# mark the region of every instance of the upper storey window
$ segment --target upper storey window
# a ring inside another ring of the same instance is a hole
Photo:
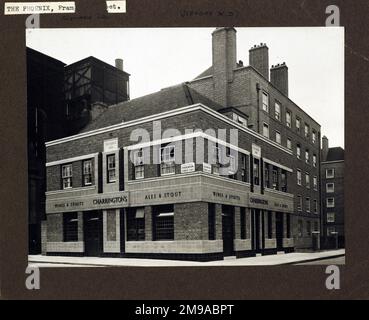
[[[63,189],[67,189],[72,188],[72,164],[62,165],[62,177]]]
[[[175,172],[175,146],[173,145],[167,145],[169,146],[162,147],[161,150],[161,175],[165,175],[174,174]]]
[[[291,117],[292,119],[291,113],[292,112],[288,111],[286,113],[286,123],[287,127],[291,128]]]
[[[313,129],[312,134],[312,143],[315,144],[316,142],[316,133]]]
[[[310,129],[309,125],[307,124],[306,123],[304,129],[305,137],[308,138],[309,137]]]
[[[265,123],[263,125],[263,135],[264,137],[269,138],[269,125]]]
[[[299,133],[300,132],[301,122],[302,121],[298,118],[296,118],[296,129]]]
[[[335,170],[333,169],[326,169],[326,178],[334,178],[335,176]]]
[[[262,97],[262,107],[265,112],[269,112],[269,97],[267,93],[265,92],[263,92]]]
[[[280,102],[279,104],[276,100],[275,105],[275,120],[276,118],[279,122],[281,119],[281,107]]]
[[[111,154],[113,155],[107,155],[107,181],[108,183],[112,183],[116,181],[116,167],[115,154]]]
[[[86,186],[93,184],[92,183],[92,160],[87,160],[83,162],[83,185]]]

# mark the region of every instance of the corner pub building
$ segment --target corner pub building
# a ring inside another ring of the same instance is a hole
[[[46,219],[42,225],[43,254],[131,257],[205,261],[222,259],[227,256],[245,257],[260,254],[273,254],[314,247],[314,232],[319,233],[319,173],[320,125],[288,98],[288,67],[284,64],[271,68],[272,80],[269,81],[268,48],[263,44],[250,49],[250,65],[245,67],[236,60],[236,30],[232,28],[216,28],[212,35],[213,45],[213,65],[192,81],[163,89],[158,92],[108,107],[95,105],[91,111],[93,119],[79,134],[46,143],[47,151],[47,165]],[[150,135],[149,141],[133,140],[130,135],[144,128]],[[219,175],[224,154],[230,161],[227,175]],[[234,142],[229,132],[237,132],[238,139]],[[218,129],[225,129],[227,134],[223,136]]]

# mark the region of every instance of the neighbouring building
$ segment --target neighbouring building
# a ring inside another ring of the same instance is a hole
[[[64,105],[64,109],[67,119],[66,136],[72,135],[77,133],[86,126],[91,119],[91,106],[98,102],[100,108],[107,108],[107,106],[130,100],[129,99],[129,74],[123,70],[123,59],[116,59],[115,63],[115,67],[92,56],[76,62],[65,67],[64,92],[65,98]]]
[[[236,60],[236,30],[232,28],[217,28],[213,33],[213,65],[192,81],[160,90],[155,93],[105,108],[96,102],[89,111],[92,121],[78,134],[47,142],[47,176],[46,207],[47,220],[43,224],[43,252],[50,255],[79,255],[165,258],[207,261],[234,255],[240,257],[315,248],[319,246],[320,198],[319,194],[320,138],[320,125],[288,98],[288,70],[286,64],[272,66],[270,82],[268,49],[265,43],[250,49],[250,66],[245,66]],[[136,135],[141,132],[145,140],[140,140]]]
[[[104,108],[108,105],[129,100],[129,74],[123,71],[123,63],[122,59],[116,59],[116,67],[112,66],[93,57],[88,58],[69,65],[28,47],[26,51],[27,67],[27,104],[28,138],[29,206],[29,250],[31,254],[41,253],[41,221],[45,219],[46,169],[45,171],[46,155],[45,142],[78,133],[95,115],[90,113],[91,106],[98,102],[100,108]]]
[[[64,136],[63,95],[64,71],[64,63],[41,53],[28,47],[26,51],[27,65],[27,117],[28,125],[27,129],[28,149],[28,166],[29,182],[28,186],[29,196],[29,252],[33,254],[41,252],[41,222],[45,217],[45,201],[46,179],[45,163],[46,155],[45,143],[46,141],[60,138]]]
[[[324,136],[322,140],[322,150],[321,177],[322,191],[321,195],[322,205],[322,247],[329,249],[337,247],[345,247],[344,218],[344,150],[340,147],[329,148],[329,143],[328,138]]]

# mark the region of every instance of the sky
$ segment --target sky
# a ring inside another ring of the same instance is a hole
[[[126,28],[104,29],[26,29],[26,42],[27,46],[69,64],[92,55],[114,66],[116,58],[123,58],[124,70],[130,74],[130,93],[131,99],[177,84],[193,79],[212,64],[211,35],[214,28]],[[266,43],[269,48],[269,65],[285,62],[289,69],[289,97],[321,125],[321,133],[329,138],[329,147],[344,146],[344,28],[334,27],[307,27],[305,28],[237,28],[237,60],[241,60],[248,66],[248,51],[255,44]]]

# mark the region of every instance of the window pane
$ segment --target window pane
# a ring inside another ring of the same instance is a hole
[[[157,240],[174,240],[174,219],[173,206],[169,206],[163,209],[159,208],[155,214],[154,223],[154,239]]]
[[[268,138],[269,138],[269,126],[267,124],[263,124],[263,135]]]

